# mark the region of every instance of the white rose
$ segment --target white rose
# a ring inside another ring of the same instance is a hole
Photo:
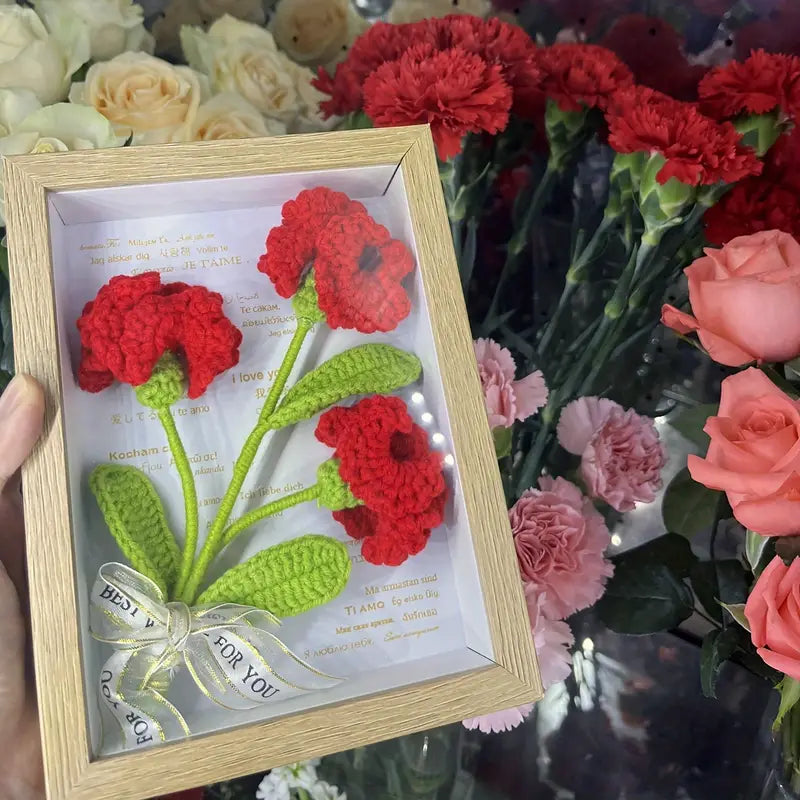
[[[161,16],[154,22],[152,30],[156,40],[156,52],[167,55],[174,59],[180,59],[182,55],[180,39],[180,30],[183,25],[197,25],[205,28],[215,20],[226,14],[230,14],[237,18],[261,25],[266,21],[262,0],[171,0],[164,7]]]
[[[122,54],[109,61],[92,64],[87,73],[85,82],[73,84],[70,94],[71,102],[92,106],[105,116],[113,125],[119,137],[124,139],[132,134],[134,144],[148,144],[187,141],[203,96],[203,87],[199,76],[189,67],[172,65],[165,61],[140,52]]]
[[[115,147],[118,141],[112,126],[107,119],[92,108],[63,102],[42,108],[33,94],[26,90],[0,90],[0,156]],[[5,207],[2,180],[3,162],[0,158],[0,223],[5,224]]]
[[[223,91],[199,107],[191,133],[191,141],[204,141],[258,137],[286,134],[286,128],[282,123],[264,117],[253,105],[236,93]]]
[[[35,9],[52,32],[65,25],[83,26],[90,40],[91,58],[96,61],[107,60],[125,51],[141,50],[152,53],[154,45],[153,37],[146,30],[143,23],[144,15],[142,7],[131,0],[34,0]]]
[[[426,18],[440,18],[452,14],[466,14],[482,17],[486,17],[491,10],[490,0],[428,0],[394,0],[389,16],[389,22],[399,24],[419,21]]]
[[[44,105],[66,98],[72,74],[90,58],[88,35],[82,26],[67,22],[51,34],[33,9],[13,5],[0,6],[0,88],[29,88]]]
[[[185,26],[180,33],[185,56],[192,67],[208,76],[214,92],[227,91],[237,92],[251,103],[263,114],[286,124],[291,132],[311,126],[321,127],[318,104],[322,95],[310,85],[313,75],[309,69],[299,66],[278,50],[270,31],[226,15],[212,25],[207,33],[200,28]]]
[[[271,19],[270,28],[279,47],[298,63],[313,66],[334,64],[344,56],[352,43],[367,27],[367,21],[356,12],[350,0],[280,0]]]

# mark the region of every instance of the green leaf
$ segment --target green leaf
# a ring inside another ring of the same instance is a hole
[[[800,700],[800,682],[790,677],[785,676],[779,685],[779,689],[781,696],[780,706],[775,720],[773,724],[773,731],[779,730],[781,723],[786,715]]]
[[[704,696],[711,698],[715,698],[716,685],[722,666],[733,654],[737,647],[737,634],[735,628],[729,629],[716,629],[708,633],[704,638],[701,651],[700,670],[701,686]]]
[[[668,531],[690,538],[708,529],[713,525],[720,496],[719,492],[709,489],[693,480],[686,467],[676,474],[666,490],[662,505],[662,513],[664,524]]]
[[[718,414],[719,404],[705,404],[686,409],[675,418],[668,423],[687,439],[703,450],[707,449],[710,439],[703,431],[706,422],[709,417]]]
[[[353,395],[390,393],[417,380],[421,373],[421,363],[416,356],[386,344],[367,344],[353,348],[335,356],[301,378],[286,394],[278,407],[268,420],[269,427],[275,430],[311,417],[323,410]]]
[[[692,565],[691,576],[692,588],[706,611],[717,621],[721,623],[723,618],[720,602],[731,604],[738,604],[746,601],[751,580],[749,572],[735,559],[699,562]]]
[[[668,533],[647,542],[637,547],[626,551],[616,556],[613,560],[617,569],[624,567],[633,569],[653,564],[666,566],[680,579],[689,578],[692,567],[698,561],[687,540],[678,534]]]
[[[607,586],[605,594],[596,606],[601,619],[607,627],[618,633],[638,635],[650,634],[675,627],[693,614],[693,599],[690,589],[664,564],[651,564],[641,568],[619,567]]]
[[[492,430],[496,455],[499,460],[511,454],[512,442],[512,427],[497,427]]]
[[[294,616],[330,601],[344,589],[350,574],[351,564],[345,545],[333,538],[316,535],[306,535],[266,549],[242,564],[227,571],[199,597],[198,604],[229,602],[257,607],[281,617]]]
[[[748,563],[754,575],[758,577],[763,570],[769,557],[769,551],[770,537],[760,535],[747,529],[745,541],[745,555]]]
[[[159,497],[149,478],[135,467],[106,464],[99,466],[89,476],[89,485],[96,498],[110,531],[133,568],[154,581],[167,597],[177,576],[180,558],[180,552],[167,522],[163,506]]]
[[[744,612],[745,608],[745,603],[731,604],[721,603],[722,606],[743,629],[750,632],[750,624]]]

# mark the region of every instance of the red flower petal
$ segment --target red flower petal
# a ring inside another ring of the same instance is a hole
[[[400,281],[414,270],[414,257],[402,242],[391,238],[389,231],[365,213],[350,216],[335,216],[330,219],[319,239],[314,266],[314,270],[319,306],[325,312],[328,324],[332,328],[356,329],[363,333],[392,331],[411,311],[409,296]]]
[[[285,202],[282,209],[282,223],[269,232],[266,242],[267,252],[258,260],[258,269],[269,277],[279,295],[288,298],[297,291],[304,271],[310,267],[316,253],[316,244],[320,233],[333,215],[366,214],[366,208],[359,202],[351,200],[346,194],[322,187],[301,191],[295,199]]]
[[[137,386],[148,380],[157,361],[168,349],[186,358],[189,383],[188,396],[195,399],[204,392],[214,377],[238,363],[241,333],[224,315],[222,297],[202,287],[178,283],[161,285],[159,273],[149,272],[134,276],[116,276],[100,289],[95,300],[87,304],[77,322],[82,346],[81,362],[78,371],[79,386],[94,393],[110,386],[114,379]]]

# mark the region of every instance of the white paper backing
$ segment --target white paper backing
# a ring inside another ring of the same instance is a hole
[[[345,170],[303,175],[300,185],[278,176],[58,194],[51,205],[51,228],[62,366],[66,440],[81,609],[80,628],[85,650],[84,670],[93,742],[99,735],[95,695],[98,670],[110,651],[87,636],[86,597],[97,569],[105,561],[122,559],[87,487],[87,476],[98,463],[132,464],[150,476],[164,502],[173,530],[182,538],[183,506],[181,490],[158,419],[138,404],[129,385],[117,385],[97,395],[79,391],[74,377],[80,353],[75,320],[102,284],[115,275],[159,269],[163,280],[199,283],[224,295],[226,313],[243,331],[240,365],[217,379],[203,397],[175,405],[177,427],[195,468],[203,538],[231,476],[231,467],[256,417],[295,328],[290,302],[277,296],[268,279],[255,268],[269,229],[280,222],[280,206],[302,186],[325,185],[349,190],[397,237],[414,246],[401,173],[396,174],[385,193],[387,168],[364,173]],[[175,680],[170,696],[184,714],[193,732],[200,733],[476,667],[492,656],[487,625],[456,467],[446,467],[452,491],[445,524],[434,532],[426,550],[397,568],[377,567],[361,560],[358,542],[351,542],[329,513],[310,504],[291,509],[243,534],[218,558],[209,580],[268,546],[309,532],[335,536],[348,544],[354,569],[344,594],[325,606],[284,622],[283,640],[321,670],[350,678],[340,689],[242,715],[219,710],[197,691],[185,673]],[[430,429],[432,445],[449,454],[450,428],[418,271],[411,291],[413,314],[390,334],[369,336],[317,326],[304,347],[289,383],[335,353],[365,342],[387,342],[416,353],[424,363],[423,381],[401,392],[419,423]],[[332,453],[313,436],[316,419],[268,436],[232,516],[314,483],[316,467]],[[194,213],[144,216],[148,207],[154,213],[186,206],[190,193],[197,209]],[[180,199],[170,204],[170,192]]]

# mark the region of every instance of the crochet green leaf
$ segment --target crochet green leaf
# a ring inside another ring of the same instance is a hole
[[[266,549],[244,563],[227,571],[198,598],[199,604],[228,602],[252,606],[268,611],[279,617],[294,616],[330,601],[344,589],[350,575],[351,563],[345,545],[333,538],[310,534]]]
[[[180,558],[179,549],[167,522],[163,506],[155,489],[147,476],[132,466],[100,465],[90,474],[89,485],[96,498],[110,531],[133,568],[154,581],[167,597],[177,576]]]
[[[274,430],[282,428],[313,416],[323,410],[353,395],[390,393],[417,380],[421,373],[421,364],[417,356],[386,344],[365,344],[346,351],[333,357],[300,379],[286,394],[277,409],[268,419],[268,426]]]

